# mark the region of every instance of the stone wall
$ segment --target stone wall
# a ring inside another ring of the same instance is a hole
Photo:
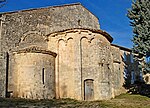
[[[4,97],[8,93],[13,93],[14,97],[30,98],[35,99],[40,99],[44,98],[48,99],[56,97],[57,98],[72,98],[80,100],[96,100],[109,99],[124,92],[123,85],[125,83],[124,76],[124,72],[125,68],[130,73],[129,76],[131,79],[131,73],[133,70],[138,72],[134,63],[131,63],[130,50],[127,50],[122,47],[111,45],[112,37],[108,34],[100,29],[98,19],[90,12],[81,5],[79,4],[71,4],[73,5],[57,6],[51,7],[38,9],[34,9],[15,12],[5,13],[2,14],[0,20],[0,78],[0,96]],[[92,91],[91,96],[86,99],[85,95],[87,90],[87,89]],[[125,61],[124,54],[126,54],[126,59]],[[51,79],[48,82],[47,79]],[[90,86],[88,85],[93,84]]]
[[[7,78],[6,73],[7,69],[6,71],[7,63],[6,65],[7,58],[7,54],[5,53],[0,53],[0,97],[5,97],[6,95],[6,78]]]
[[[18,46],[18,45],[23,37],[28,33],[32,31],[40,33],[41,36],[45,36],[50,33],[57,31],[66,30],[66,29],[75,28],[84,28],[99,29],[99,26],[98,19],[80,4],[73,4],[75,5],[71,5],[61,6],[51,7],[39,9],[28,10],[2,14],[3,19],[2,30],[2,34],[3,46],[4,50],[12,50],[12,48]]]
[[[135,81],[139,81],[140,75],[140,71],[138,67],[138,63],[137,61],[133,59],[133,55],[131,50],[127,48],[122,47],[117,45],[112,44],[111,49],[112,49],[111,54],[112,52],[113,59],[114,71],[113,69],[114,75],[113,80],[114,90],[114,92],[115,90],[114,95],[118,95],[127,91],[124,89],[127,88],[130,84],[134,84]]]
[[[150,74],[148,73],[144,75],[143,74],[143,78],[146,84],[150,84]]]
[[[39,53],[28,52],[26,53],[15,53],[13,58],[14,58],[12,62],[13,66],[12,70],[13,88],[13,97],[17,97],[33,99],[51,99],[55,97],[55,57],[54,57],[51,55]]]
[[[93,81],[94,87],[93,85],[94,94],[93,98],[88,100],[93,100],[110,99],[112,96],[112,88],[111,90],[112,83],[111,85],[112,64],[110,48],[110,43],[106,37],[104,36],[107,35],[103,32],[94,31],[89,29],[70,29],[72,30],[68,30],[60,32],[53,33],[48,36],[48,50],[50,50],[58,54],[56,58],[56,81],[56,91],[57,97],[64,98],[72,98],[80,100],[84,100],[85,98],[85,89],[84,84],[86,80],[90,79]]]
[[[94,89],[93,87],[94,93],[94,99],[96,100],[103,99],[107,99],[111,97],[112,96],[111,85],[111,71],[110,66],[111,68],[110,44],[108,40],[104,37],[101,35],[97,35],[99,34],[95,35],[93,39],[90,40],[88,39],[89,35],[86,35],[86,37],[81,38],[81,60],[82,64],[81,68],[82,76],[82,80],[85,81],[88,79],[92,79],[94,84]],[[83,87],[84,89],[84,86]]]
[[[11,68],[14,66],[10,66],[13,64],[10,64],[12,59],[13,59],[13,55],[12,52],[17,51],[23,48],[27,48],[34,45],[35,46],[39,46],[45,49],[47,49],[48,45],[47,44],[47,35],[53,32],[58,31],[64,30],[72,28],[84,28],[99,29],[99,25],[98,20],[93,14],[86,9],[80,4],[71,4],[73,5],[58,6],[36,9],[27,10],[15,12],[5,13],[1,14],[0,19],[0,51],[1,55],[6,52],[9,56],[9,60],[8,61],[9,63],[7,68],[9,68],[8,74],[9,74],[8,78],[7,78],[9,82],[8,85],[8,90],[7,92],[12,91],[12,73]],[[5,84],[6,79],[5,74],[6,76],[6,59],[1,59],[5,56],[1,56],[0,63],[1,67],[0,68],[1,72],[0,85],[2,85],[0,89],[1,94],[4,96],[6,90],[3,89],[6,88],[6,82]]]
[[[124,80],[124,72],[123,74],[124,70],[125,64],[122,58],[122,54],[120,48],[112,45],[111,48],[111,52],[113,60],[113,71],[112,80],[114,91],[114,96],[120,95],[122,93],[126,92],[123,86],[125,81]]]

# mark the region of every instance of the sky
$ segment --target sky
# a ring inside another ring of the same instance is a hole
[[[132,32],[132,28],[130,25],[129,20],[127,17],[127,9],[131,8],[131,6],[132,0],[7,0],[7,2],[4,6],[0,8],[0,12],[4,12],[21,10],[33,8],[37,8],[42,7],[52,6],[66,4],[75,3],[79,2],[86,8],[90,11],[97,17],[98,17],[100,25],[100,29],[104,30],[112,36],[114,40],[113,41],[112,43],[115,44],[129,48],[132,48],[132,36],[133,36]]]

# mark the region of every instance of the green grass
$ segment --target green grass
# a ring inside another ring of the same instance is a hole
[[[20,99],[16,99],[0,98],[0,108],[33,108],[150,108],[150,98],[143,96],[139,95],[123,94],[119,96],[118,96],[115,98],[110,100],[100,101],[88,101],[90,102],[84,101],[79,101],[71,99],[60,99],[42,100],[34,100]]]

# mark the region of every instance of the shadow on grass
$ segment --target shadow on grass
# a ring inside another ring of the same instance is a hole
[[[0,108],[150,108],[150,102],[149,98],[148,98],[144,96],[138,95],[127,94],[123,94],[119,96],[118,96],[114,99],[99,101],[79,101],[71,99],[60,99],[42,100],[30,100],[24,99],[6,98],[0,98]]]
[[[0,98],[0,108],[88,108],[86,107],[91,108],[95,108],[93,107],[102,108],[108,108],[109,105],[105,104],[107,103],[103,103],[100,101],[79,101],[72,99],[58,99],[44,100],[46,99],[40,100],[32,100],[22,99],[6,98]]]
[[[14,108],[30,108],[28,107],[37,108],[44,108],[42,107],[46,108],[44,107],[48,108],[55,107],[60,107],[68,103],[67,102],[67,101],[74,102],[76,101],[74,99],[74,101],[70,99],[71,100],[67,99],[69,100],[65,99],[67,100],[60,100],[54,99],[48,100],[42,99],[44,100],[34,100],[26,99],[22,99],[16,98],[18,99],[14,98],[0,98],[0,108],[2,107],[3,108],[5,107],[6,108],[6,107],[9,108],[9,107]]]
[[[150,84],[138,83],[137,84],[131,85],[129,88],[129,89],[128,93],[137,94],[138,94],[149,97],[150,99]]]

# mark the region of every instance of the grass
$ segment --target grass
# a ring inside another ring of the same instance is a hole
[[[110,100],[100,101],[79,101],[71,99],[60,99],[42,100],[30,100],[24,99],[0,98],[0,108],[150,108],[150,98],[146,97],[147,96],[135,95],[127,94],[123,94],[119,96],[118,96],[115,98]]]
[[[113,107],[112,108],[150,108],[150,98],[149,98],[145,96],[138,95],[128,94],[123,94],[119,96],[114,99],[107,101],[106,100],[106,104],[108,104],[110,106],[112,105]],[[109,108],[110,108],[112,107],[108,107]]]

